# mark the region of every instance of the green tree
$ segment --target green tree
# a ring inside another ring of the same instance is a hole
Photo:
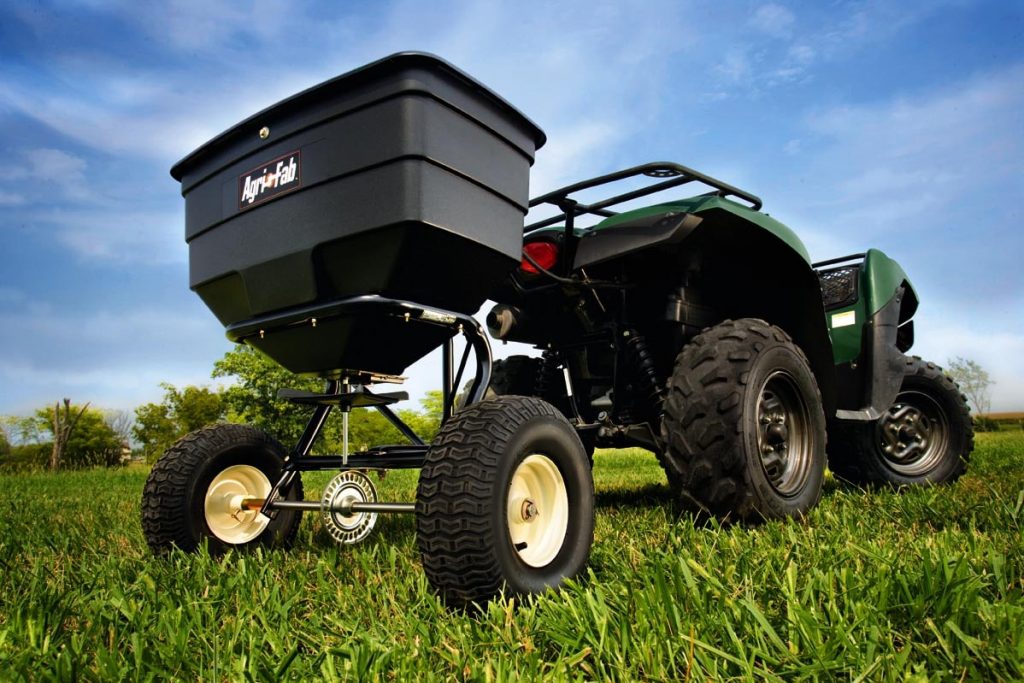
[[[7,434],[6,429],[0,428],[0,460],[9,457],[11,452],[11,445]]]
[[[984,417],[989,414],[991,405],[990,394],[990,387],[994,383],[987,372],[975,361],[959,357],[947,360],[947,372],[957,383],[972,405],[974,409],[976,417]]]
[[[34,415],[29,416],[3,416],[0,420],[3,430],[12,444],[39,444],[45,441],[43,432],[40,428],[40,423]]]
[[[213,377],[234,378],[235,383],[224,390],[223,395],[230,420],[254,425],[268,432],[289,447],[297,442],[311,415],[311,408],[277,399],[277,392],[281,387],[316,392],[324,391],[324,380],[299,377],[287,371],[251,347],[239,346],[225,354],[214,366]],[[350,413],[349,426],[350,453],[377,445],[406,442],[405,438],[378,411],[371,409],[355,409]],[[441,409],[441,392],[432,392],[422,401],[424,412],[401,410],[398,414],[428,442],[436,433],[440,421]],[[334,411],[333,416],[326,424],[314,452],[341,453],[343,440],[342,423],[338,411]]]
[[[0,450],[4,450],[2,444],[6,443],[8,447],[0,458],[0,468],[17,471],[42,469],[47,466],[52,450],[52,443],[46,443],[37,418],[33,416],[0,416],[0,434],[4,437],[0,441]]]
[[[124,442],[108,424],[102,411],[87,407],[74,407],[69,401],[66,412],[74,418],[73,429],[66,431],[66,439],[56,464],[57,468],[79,468],[95,466],[115,466],[120,464]],[[37,433],[48,440],[51,447],[54,439],[54,409],[50,407],[37,409],[33,419],[37,427]]]
[[[433,440],[439,430],[443,411],[443,396],[440,390],[427,391],[426,396],[420,400],[422,411],[405,410],[399,411],[399,415],[428,443]]]
[[[148,403],[135,409],[135,423],[131,433],[141,446],[144,456],[151,461],[160,455],[178,439],[186,434],[223,419],[226,411],[225,401],[220,393],[205,387],[186,386],[181,390],[170,384],[161,384],[165,392],[162,403]]]
[[[231,350],[215,363],[212,377],[217,378],[234,378],[235,384],[226,387],[222,393],[229,420],[253,425],[267,432],[288,446],[296,443],[310,416],[310,408],[277,399],[277,391],[283,387],[318,392],[323,390],[323,381],[300,377],[289,372],[253,348],[242,345]]]

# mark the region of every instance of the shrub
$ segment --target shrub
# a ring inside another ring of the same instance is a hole
[[[992,432],[999,431],[999,422],[989,417],[981,416],[976,416],[973,418],[974,432]]]
[[[47,468],[52,447],[52,443],[31,443],[10,446],[10,452],[0,459],[0,469],[7,471],[23,472]]]

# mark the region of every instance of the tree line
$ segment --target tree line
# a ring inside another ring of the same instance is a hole
[[[287,446],[296,443],[311,413],[309,408],[277,399],[277,390],[286,387],[315,392],[323,390],[322,380],[295,376],[250,347],[238,346],[214,364],[212,378],[234,380],[223,389],[163,384],[163,400],[137,407],[133,413],[126,411],[104,411],[88,404],[76,405],[67,399],[39,409],[27,417],[0,417],[0,469],[63,469],[121,465],[132,452],[151,463],[180,437],[205,426],[222,421],[250,424],[265,430]],[[985,370],[974,361],[958,357],[947,362],[947,370],[971,402],[978,431],[999,428],[989,417],[991,379]],[[354,452],[385,443],[404,443],[404,438],[379,412],[365,409],[351,412],[349,430],[350,451]],[[441,393],[435,390],[422,400],[421,410],[401,410],[397,413],[422,437],[430,441],[438,430],[442,411]],[[341,453],[343,437],[341,419],[333,418],[327,423],[313,453]]]
[[[277,390],[285,387],[317,392],[324,390],[322,379],[296,377],[250,347],[238,346],[215,363],[211,377],[235,380],[221,390],[208,387],[161,385],[164,391],[162,401],[138,406],[132,414],[126,411],[103,411],[88,404],[77,405],[68,400],[38,410],[29,417],[5,417],[0,424],[0,466],[9,469],[67,469],[121,464],[130,451],[151,463],[180,437],[205,426],[224,421],[251,424],[268,432],[288,447],[297,441],[310,416],[310,408],[277,399]],[[351,412],[349,423],[349,445],[352,452],[387,443],[404,443],[404,437],[376,410],[358,409]],[[420,410],[398,410],[398,414],[424,439],[432,439],[440,424],[442,401],[440,392],[429,392]],[[312,452],[340,453],[343,445],[342,419],[335,417],[329,420]]]

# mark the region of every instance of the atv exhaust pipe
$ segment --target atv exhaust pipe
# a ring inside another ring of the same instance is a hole
[[[503,304],[498,304],[493,307],[486,317],[486,324],[491,337],[504,341],[517,340],[512,338],[514,333],[521,338],[526,331],[527,317],[519,308]]]

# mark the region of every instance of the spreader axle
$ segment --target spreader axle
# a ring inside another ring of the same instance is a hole
[[[271,509],[291,509],[315,511],[330,510],[346,515],[363,512],[372,513],[415,513],[415,503],[361,502],[355,501],[349,498],[344,498],[328,508],[323,501],[300,501],[278,500],[270,505]],[[241,501],[241,509],[246,510],[261,510],[265,499],[249,498]]]

